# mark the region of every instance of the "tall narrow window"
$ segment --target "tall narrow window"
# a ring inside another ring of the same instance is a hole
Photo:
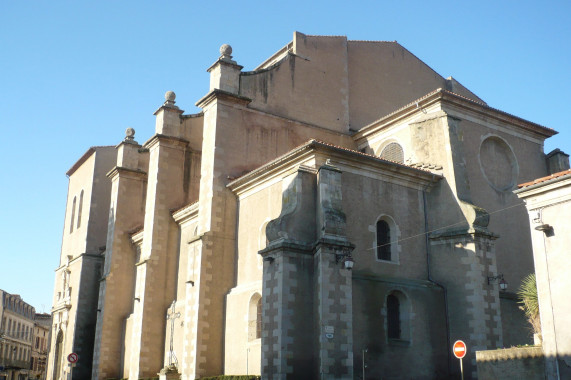
[[[257,304],[257,309],[256,328],[256,339],[260,339],[261,338],[262,328],[262,298],[259,298]]]
[[[261,337],[261,296],[259,293],[255,293],[251,298],[249,304],[248,329],[248,341],[252,341]]]
[[[401,332],[400,309],[400,304],[399,299],[394,295],[392,294],[387,297],[387,334],[389,339],[401,339]]]
[[[82,190],[80,194],[78,209],[77,226],[77,228],[80,228],[81,224],[82,212],[83,199],[84,195],[84,191]]]
[[[377,259],[382,260],[391,261],[391,249],[390,228],[388,223],[383,220],[379,220],[376,225],[377,241]]]
[[[75,214],[76,202],[76,197],[74,197],[72,204],[72,211],[71,218],[70,229],[70,233],[74,232],[73,231],[74,225]]]

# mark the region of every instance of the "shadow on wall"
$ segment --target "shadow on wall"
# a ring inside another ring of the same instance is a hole
[[[552,356],[545,356],[541,346],[533,346],[531,347],[514,347],[507,349],[480,351],[476,352],[478,375],[479,380],[511,379],[518,380],[522,379],[531,380],[558,379],[571,379],[571,355],[565,355],[557,359],[559,375],[554,364],[556,359]]]

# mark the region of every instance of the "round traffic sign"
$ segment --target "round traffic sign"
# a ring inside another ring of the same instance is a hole
[[[76,353],[72,353],[67,356],[67,358],[68,362],[72,364],[76,363],[77,362],[79,357],[78,356]]]
[[[465,343],[461,340],[458,340],[454,343],[453,348],[453,354],[454,354],[456,358],[461,359],[466,356],[467,351],[467,347]]]

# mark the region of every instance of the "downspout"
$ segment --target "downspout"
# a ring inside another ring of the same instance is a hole
[[[448,351],[451,346],[450,332],[449,325],[449,305],[448,301],[447,290],[445,286],[436,281],[432,279],[431,275],[430,266],[430,258],[431,252],[429,238],[428,220],[427,211],[426,190],[429,185],[428,185],[422,190],[423,200],[424,221],[425,237],[426,254],[427,268],[427,273],[428,281],[434,284],[443,290],[445,306],[445,323],[446,327],[447,349],[447,355],[448,377],[451,373],[451,356]]]

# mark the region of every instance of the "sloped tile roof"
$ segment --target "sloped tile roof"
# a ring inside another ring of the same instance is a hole
[[[549,181],[550,180],[568,175],[571,176],[571,169],[569,169],[556,173],[552,174],[548,176],[542,177],[529,182],[523,183],[518,185],[518,188],[524,188],[533,185]]]

